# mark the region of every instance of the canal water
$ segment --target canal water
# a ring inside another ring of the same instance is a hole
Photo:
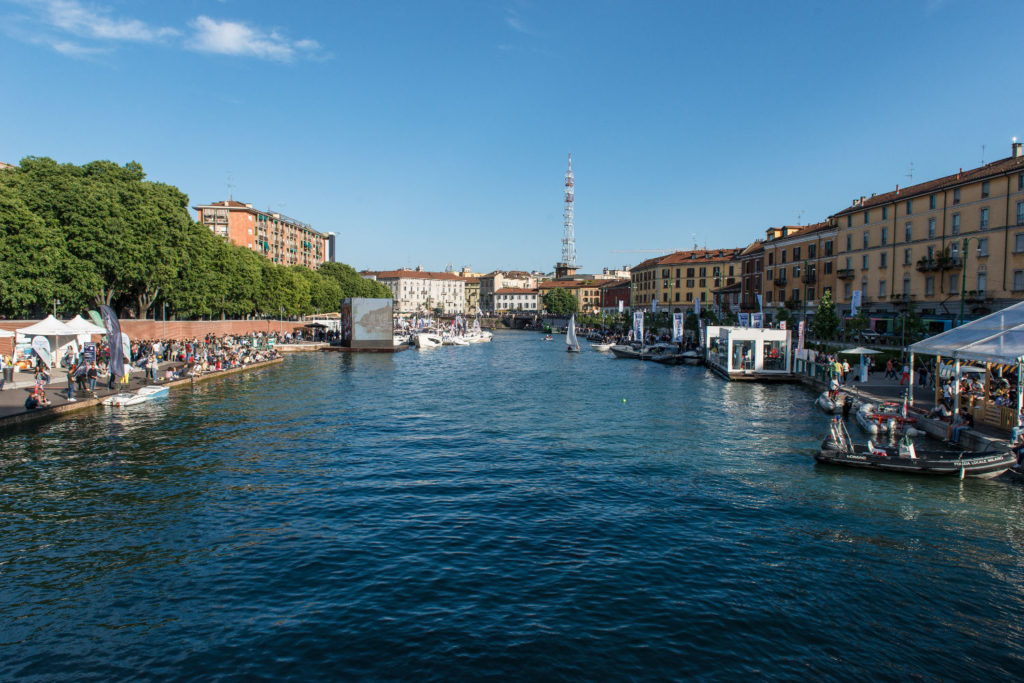
[[[166,400],[119,410],[95,410],[0,439],[0,679],[223,678],[641,678],[1014,678],[1024,672],[1024,488],[1001,480],[960,482],[869,473],[816,465],[811,456],[826,429],[826,418],[811,409],[812,394],[799,387],[728,384],[700,369],[614,359],[601,353],[566,354],[562,341],[544,342],[536,334],[506,332],[489,344],[379,355],[303,354],[271,367],[174,391]]]

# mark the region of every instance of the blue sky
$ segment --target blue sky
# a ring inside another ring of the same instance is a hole
[[[0,160],[12,162],[31,154],[80,164],[94,159],[141,162],[150,178],[178,185],[194,204],[226,199],[229,173],[235,199],[277,210],[339,235],[339,259],[364,269],[402,266],[551,269],[561,252],[563,175],[570,150],[576,176],[577,261],[586,272],[640,261],[654,254],[612,251],[744,246],[772,225],[815,222],[847,206],[852,198],[907,185],[912,162],[914,183],[980,164],[1008,156],[1011,136],[1024,137],[1024,94],[1019,48],[1024,2],[907,1],[899,2],[411,2],[264,2],[257,0],[0,0],[0,30],[6,43],[0,77]]]

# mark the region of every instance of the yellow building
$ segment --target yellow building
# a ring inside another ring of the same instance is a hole
[[[649,308],[652,300],[656,300],[660,309],[678,312],[693,306],[695,301],[700,301],[703,307],[713,303],[713,290],[739,282],[741,270],[739,258],[742,248],[730,249],[681,251],[647,260],[631,269],[632,291],[632,304],[635,309]]]
[[[813,315],[821,295],[826,291],[833,292],[835,287],[835,254],[838,231],[835,220],[830,220],[806,226],[786,226],[769,228],[766,232],[766,240],[762,243],[764,271],[763,286],[763,306],[767,314],[788,302],[789,309]]]
[[[543,306],[543,297],[553,289],[561,288],[567,290],[576,298],[578,310],[582,313],[600,313],[601,301],[601,286],[605,281],[565,279],[555,279],[541,282],[539,286],[540,305]]]
[[[956,323],[963,298],[966,318],[977,317],[1020,300],[1024,294],[1024,154],[1020,143],[1014,142],[1011,156],[977,168],[879,195],[859,198],[832,218],[838,225],[836,301],[846,315],[854,292],[860,289],[864,308],[882,332],[887,330],[885,321],[912,306],[937,331]]]

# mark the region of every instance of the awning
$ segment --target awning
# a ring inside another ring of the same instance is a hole
[[[1008,364],[1016,364],[1024,355],[1024,301],[911,345],[910,351],[917,354],[939,355],[946,358]]]
[[[66,324],[60,321],[50,314],[43,320],[31,326],[17,330],[18,333],[28,336],[76,336],[78,332]]]

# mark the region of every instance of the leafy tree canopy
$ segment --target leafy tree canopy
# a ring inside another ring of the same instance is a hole
[[[554,315],[569,315],[578,311],[578,302],[575,296],[566,289],[562,288],[552,288],[543,298],[544,308],[550,313]]]

